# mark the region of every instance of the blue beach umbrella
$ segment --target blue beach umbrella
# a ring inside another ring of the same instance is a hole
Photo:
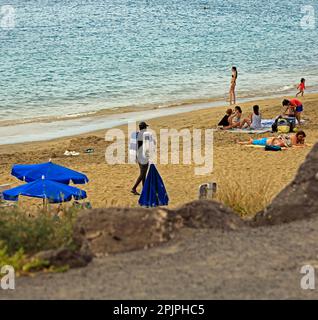
[[[50,162],[46,163],[38,164],[27,164],[29,165],[20,164],[14,165],[12,168],[11,174],[19,179],[23,181],[30,182],[35,181],[42,178],[43,175],[46,179],[51,180],[65,184],[69,184],[71,180],[75,184],[86,184],[89,180],[87,176],[81,173],[67,168]]]
[[[48,201],[50,203],[56,203],[67,202],[73,199],[78,200],[83,199],[87,197],[86,192],[80,189],[60,183],[42,178],[32,182],[11,189],[3,191],[3,199],[11,201],[17,201],[20,195],[37,198],[41,198]]]
[[[139,199],[139,205],[147,207],[155,207],[159,206],[168,205],[169,199],[162,179],[154,164],[151,164],[146,179],[144,187],[143,187],[141,195]]]

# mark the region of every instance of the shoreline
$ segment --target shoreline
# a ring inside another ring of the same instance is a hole
[[[25,143],[29,143],[45,141],[50,141],[63,138],[74,137],[85,134],[92,133],[107,129],[118,127],[124,125],[129,122],[136,121],[151,120],[166,117],[173,117],[179,114],[193,112],[206,109],[226,108],[230,106],[224,101],[211,99],[205,102],[199,99],[200,102],[189,102],[174,106],[162,107],[158,107],[150,109],[142,108],[142,110],[126,107],[101,110],[92,113],[88,113],[75,117],[53,118],[54,120],[36,118],[23,122],[0,126],[0,145],[2,146]],[[244,105],[248,103],[257,103],[269,101],[280,98],[282,99],[291,95],[287,94],[284,95],[278,94],[265,97],[257,97],[241,99],[236,105]],[[318,92],[306,93],[304,99],[317,95]]]
[[[92,118],[116,114],[121,114],[129,112],[140,112],[149,110],[164,109],[212,103],[225,104],[228,96],[227,90],[225,90],[226,93],[221,94],[219,93],[212,96],[206,95],[173,100],[166,100],[150,102],[115,105],[111,105],[107,106],[107,102],[99,101],[97,105],[92,104],[86,109],[77,108],[76,104],[73,106],[65,105],[63,108],[71,111],[64,114],[57,113],[53,113],[49,115],[36,115],[37,110],[33,110],[33,114],[29,114],[25,117],[15,116],[10,118],[0,117],[0,127],[19,125],[30,123],[46,123],[66,121],[71,119]],[[251,92],[246,90],[236,90],[241,102],[263,99],[269,99],[274,97],[294,95],[296,91],[296,85],[287,85],[275,90],[273,89],[255,90]],[[318,93],[318,84],[307,86],[306,93],[309,94]],[[74,112],[72,110],[74,106]]]

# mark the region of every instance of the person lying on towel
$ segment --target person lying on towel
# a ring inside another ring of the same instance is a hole
[[[239,142],[237,142],[241,145],[252,145],[267,146],[265,145],[274,146],[286,147],[301,146],[305,146],[305,141],[306,135],[304,131],[300,131],[293,135],[281,135],[277,137],[271,137],[256,139],[252,139],[252,137],[249,141]]]

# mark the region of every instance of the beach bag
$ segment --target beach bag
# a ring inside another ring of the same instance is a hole
[[[291,129],[290,123],[287,119],[281,118],[282,119],[278,119],[277,124],[277,132],[280,133],[289,133]]]
[[[265,146],[265,151],[281,151],[282,149],[280,146],[268,145]]]
[[[288,122],[290,126],[290,131],[288,132],[294,132],[295,126],[296,128],[296,118],[294,117],[287,117],[286,119]]]

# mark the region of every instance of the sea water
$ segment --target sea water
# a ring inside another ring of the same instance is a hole
[[[25,118],[58,116],[94,112],[98,110],[117,107],[162,107],[181,104],[190,101],[216,99],[224,102],[229,88],[232,64],[238,67],[238,81],[237,90],[239,98],[271,95],[294,91],[301,77],[306,77],[308,87],[315,88],[318,84],[318,27],[315,23],[315,9],[318,15],[317,1],[306,0],[126,0],[11,0],[8,11],[8,2],[0,0],[0,121],[15,120]],[[13,15],[12,19],[6,20],[8,12]],[[310,12],[311,24],[305,18]]]

